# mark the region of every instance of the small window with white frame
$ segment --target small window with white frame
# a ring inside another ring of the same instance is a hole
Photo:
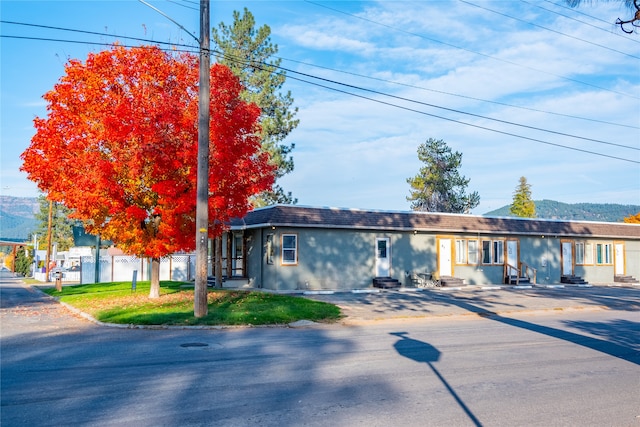
[[[467,262],[467,240],[461,239],[456,239],[455,243],[456,245],[455,258],[456,256],[456,264],[466,264]]]
[[[281,265],[297,265],[298,259],[298,255],[297,234],[282,234],[281,257]]]
[[[584,249],[584,264],[587,265],[593,265],[594,263],[594,256],[593,243],[589,242],[585,242]]]
[[[575,242],[575,261],[576,265],[594,265],[593,257],[594,253],[593,248],[593,243],[589,242]]]
[[[478,263],[478,241],[474,239],[466,240],[468,239],[456,239],[455,244],[455,254],[456,264],[467,264],[474,265]]]
[[[482,243],[482,263],[485,264],[491,264],[492,257],[491,253],[491,241],[489,240],[483,240]]]
[[[575,264],[578,265],[583,265],[584,263],[584,242],[575,242],[574,248],[575,252]]]
[[[468,256],[467,260],[468,264],[470,264],[474,265],[478,264],[478,240],[472,239],[474,240],[468,240]]]
[[[596,264],[603,265],[607,265],[612,264],[612,243],[597,243],[596,246]]]
[[[492,264],[504,264],[504,241],[502,240],[496,240],[492,241]]]
[[[491,265],[497,265],[504,264],[504,240],[482,240],[482,264]]]

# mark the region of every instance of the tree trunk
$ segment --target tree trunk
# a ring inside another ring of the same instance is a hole
[[[160,257],[155,257],[151,259],[151,276],[150,280],[151,284],[150,289],[149,298],[160,298],[160,285],[159,281],[160,267]]]

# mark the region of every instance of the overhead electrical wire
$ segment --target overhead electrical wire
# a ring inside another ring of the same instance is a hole
[[[526,0],[520,0],[521,2],[529,5],[546,11],[563,17],[568,19],[591,27],[596,29],[607,33],[611,35],[617,36],[629,41],[640,43],[640,40],[635,40],[624,35],[624,33],[614,32],[605,29],[593,24],[577,19],[565,14],[560,13],[551,9],[538,5]]]
[[[600,123],[610,125],[628,128],[640,129],[640,127],[588,118],[526,107],[518,106],[510,104],[462,95],[413,85],[376,78],[355,73],[307,63],[286,58],[278,57],[278,59],[301,64],[313,67],[355,76],[381,82],[448,95],[483,102],[531,111],[547,114]],[[88,34],[118,38],[146,42],[154,44],[163,44],[173,46],[184,47],[198,52],[198,48],[190,45],[167,42],[157,42],[153,40],[137,37],[119,36],[106,33],[57,27],[37,24],[22,23],[13,21],[8,21],[0,20],[0,22],[10,24],[33,27]],[[100,45],[110,45],[107,43],[100,43]]]
[[[278,57],[278,59],[311,67],[318,68],[339,73],[389,84],[401,86],[409,88],[438,93],[461,98],[518,109],[563,117],[585,121],[604,124],[608,125],[634,129],[640,129],[640,126],[636,126],[584,117],[550,111],[490,100],[440,90],[380,78],[364,75],[348,71],[340,70],[329,67],[281,57]]]
[[[441,106],[421,101],[414,100],[407,98],[389,94],[374,90],[361,87],[303,73],[281,67],[277,67],[289,73],[292,73],[351,88],[404,101],[456,113],[510,125],[548,133],[602,144],[630,149],[640,151],[640,147],[636,147],[620,144],[584,137],[532,126],[494,118],[464,111]]]
[[[615,23],[609,22],[597,17],[588,14],[581,11],[576,8],[570,7],[561,3],[556,3],[550,0],[542,0],[548,3],[552,4],[557,7],[563,8],[569,10],[573,13],[582,15],[594,20],[616,27],[618,26]],[[621,36],[626,38],[627,40],[636,41],[627,35],[619,34]]]
[[[120,39],[132,40],[154,44],[161,44],[194,49],[197,53],[199,48],[194,46],[177,43],[167,42],[160,42],[150,39],[135,37],[115,35],[106,33],[84,30],[73,29],[60,27],[37,24],[26,23],[13,21],[0,20],[0,23],[48,29],[60,31],[64,31],[84,34],[95,35],[105,37],[110,37]],[[24,36],[10,36],[2,35],[2,37],[28,39],[32,38],[38,40],[61,41],[65,41],[63,40],[52,39]],[[99,42],[93,42],[69,41],[72,43],[80,43],[102,45],[113,45],[113,43]],[[193,36],[192,34],[187,32],[189,35]]]
[[[388,94],[378,91],[357,86],[288,69],[283,67],[266,64],[259,64],[251,63],[251,65],[262,70],[268,70],[268,68],[278,68],[288,73],[292,73],[317,80],[371,93],[430,107],[498,122],[506,124],[559,135],[588,141],[597,143],[640,151],[640,148],[583,137],[531,126],[525,125],[466,112],[397,96]],[[399,108],[420,113],[482,129],[494,131],[535,141],[542,142],[543,141],[500,131],[493,129],[432,114],[394,104],[389,103],[337,89],[324,85],[314,83],[287,74],[287,78],[291,78],[297,80],[302,81],[348,94],[388,105],[395,106]],[[602,155],[602,154],[553,143],[549,144],[579,151]],[[223,55],[230,60],[239,63],[246,64],[246,62],[230,55]],[[605,155],[603,156],[629,161],[635,163],[640,163],[640,161],[636,161],[612,156]]]
[[[614,156],[542,140],[495,129],[450,118],[369,97],[315,82],[309,81],[295,76],[287,75],[288,78],[327,89],[385,105],[460,124],[518,138],[553,146],[623,161],[640,164],[640,161]],[[298,74],[308,78],[318,79],[322,81],[397,99],[467,115],[501,122],[507,124],[524,127],[545,132],[557,133],[561,135],[609,145],[613,145],[631,149],[638,150],[638,148],[566,134],[529,126],[487,117],[422,102],[387,94],[381,92],[307,74],[269,64],[260,64],[253,63],[249,65],[260,67],[279,68],[285,72]],[[24,36],[14,36],[0,35],[1,37],[76,43],[99,45],[112,45],[114,43],[78,41]],[[63,29],[55,27],[41,26],[46,28],[57,29],[103,36],[118,37],[114,35],[80,30]],[[194,53],[198,52],[199,48],[188,45],[183,45],[166,42],[159,42],[166,45],[186,47],[183,51]],[[119,37],[121,38],[158,44],[156,41],[133,37]],[[221,52],[211,49],[212,54],[229,57]],[[4,23],[15,23],[10,21],[0,21]],[[177,51],[174,47],[166,50]],[[37,26],[33,24],[23,24]],[[233,61],[233,58],[228,58]]]
[[[199,12],[199,8],[198,8],[181,3],[174,0],[166,0],[167,2],[172,3],[185,8],[197,11]]]
[[[592,151],[564,145],[550,142],[542,140],[495,129],[458,120],[434,114],[411,108],[394,104],[381,100],[364,96],[333,87],[314,82],[308,81],[292,76],[286,76],[289,78],[300,81],[327,89],[367,100],[381,104],[391,106],[424,115],[459,124],[492,132],[540,143],[548,145],[567,149],[622,161],[638,164],[640,164],[640,161],[614,156]]]
[[[640,57],[635,55],[620,51],[616,49],[596,43],[568,34],[537,24],[494,10],[478,4],[472,3],[466,0],[457,0],[463,3],[501,16],[539,28],[549,31],[553,33],[557,34],[595,46],[626,56],[636,59],[640,59]]]
[[[342,14],[380,26],[405,34],[417,37],[460,50],[501,62],[562,79],[601,90],[636,99],[640,99],[640,97],[627,93],[606,88],[576,79],[542,70],[490,55],[479,52],[426,36],[422,34],[411,32],[357,15],[319,3],[309,0],[304,0],[305,2]]]

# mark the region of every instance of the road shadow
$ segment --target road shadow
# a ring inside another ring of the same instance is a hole
[[[0,308],[0,341],[2,360],[0,367],[0,396],[3,425],[32,425],[47,426],[70,425],[261,425],[298,426],[303,419],[313,425],[322,425],[324,414],[330,411],[337,420],[351,418],[353,407],[361,408],[364,413],[376,410],[382,401],[393,406],[401,400],[385,377],[336,378],[326,373],[354,353],[355,342],[349,335],[332,334],[330,328],[305,328],[173,329],[168,330],[107,328],[74,318],[58,303],[17,284],[0,286],[0,299],[13,302]]]
[[[477,418],[443,376],[435,367],[433,363],[437,362],[440,358],[441,352],[436,348],[430,344],[422,341],[413,339],[408,337],[408,332],[393,332],[389,334],[399,337],[399,340],[395,342],[393,346],[399,355],[419,363],[425,363],[436,376],[475,426],[483,426]]]
[[[339,297],[341,302],[362,309],[361,316],[374,319],[397,316],[408,317],[426,316],[444,314],[474,314],[491,320],[583,346],[635,364],[640,365],[640,336],[637,332],[640,328],[640,322],[626,322],[622,325],[609,322],[577,322],[564,324],[585,333],[584,334],[537,324],[529,321],[507,317],[504,313],[513,313],[523,310],[547,310],[551,308],[576,307],[587,307],[591,306],[620,311],[640,311],[640,299],[636,289],[594,288],[580,289],[562,289],[502,290],[498,292],[481,292],[467,291],[463,293],[421,292],[417,293],[401,292],[386,292],[370,294],[343,295]],[[337,303],[335,296],[324,300]]]
[[[631,341],[604,339],[580,334],[569,331],[541,325],[530,322],[524,320],[506,317],[494,312],[489,312],[485,310],[482,317],[508,325],[524,329],[551,337],[569,342],[616,357],[634,364],[640,365],[640,352],[634,347],[638,345],[640,341],[637,332],[640,328],[640,323],[636,322],[627,322],[633,325],[626,325],[628,329],[637,331],[630,336]],[[582,326],[582,330],[603,330],[608,328],[604,323],[592,322],[584,322],[578,326]],[[457,300],[457,305],[471,312],[477,312],[483,308],[467,301]],[[603,333],[599,334],[603,337],[608,336]]]

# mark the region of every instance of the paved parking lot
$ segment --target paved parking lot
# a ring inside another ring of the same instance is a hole
[[[345,322],[378,321],[388,319],[419,318],[438,318],[456,316],[479,316],[504,315],[512,313],[538,313],[577,310],[611,310],[640,311],[640,286],[603,286],[581,287],[574,286],[558,287],[543,287],[533,286],[529,288],[499,287],[482,288],[470,286],[455,289],[439,288],[420,291],[412,290],[384,290],[362,293],[344,292],[313,294],[307,294],[306,297],[335,304],[341,307],[346,317]]]

